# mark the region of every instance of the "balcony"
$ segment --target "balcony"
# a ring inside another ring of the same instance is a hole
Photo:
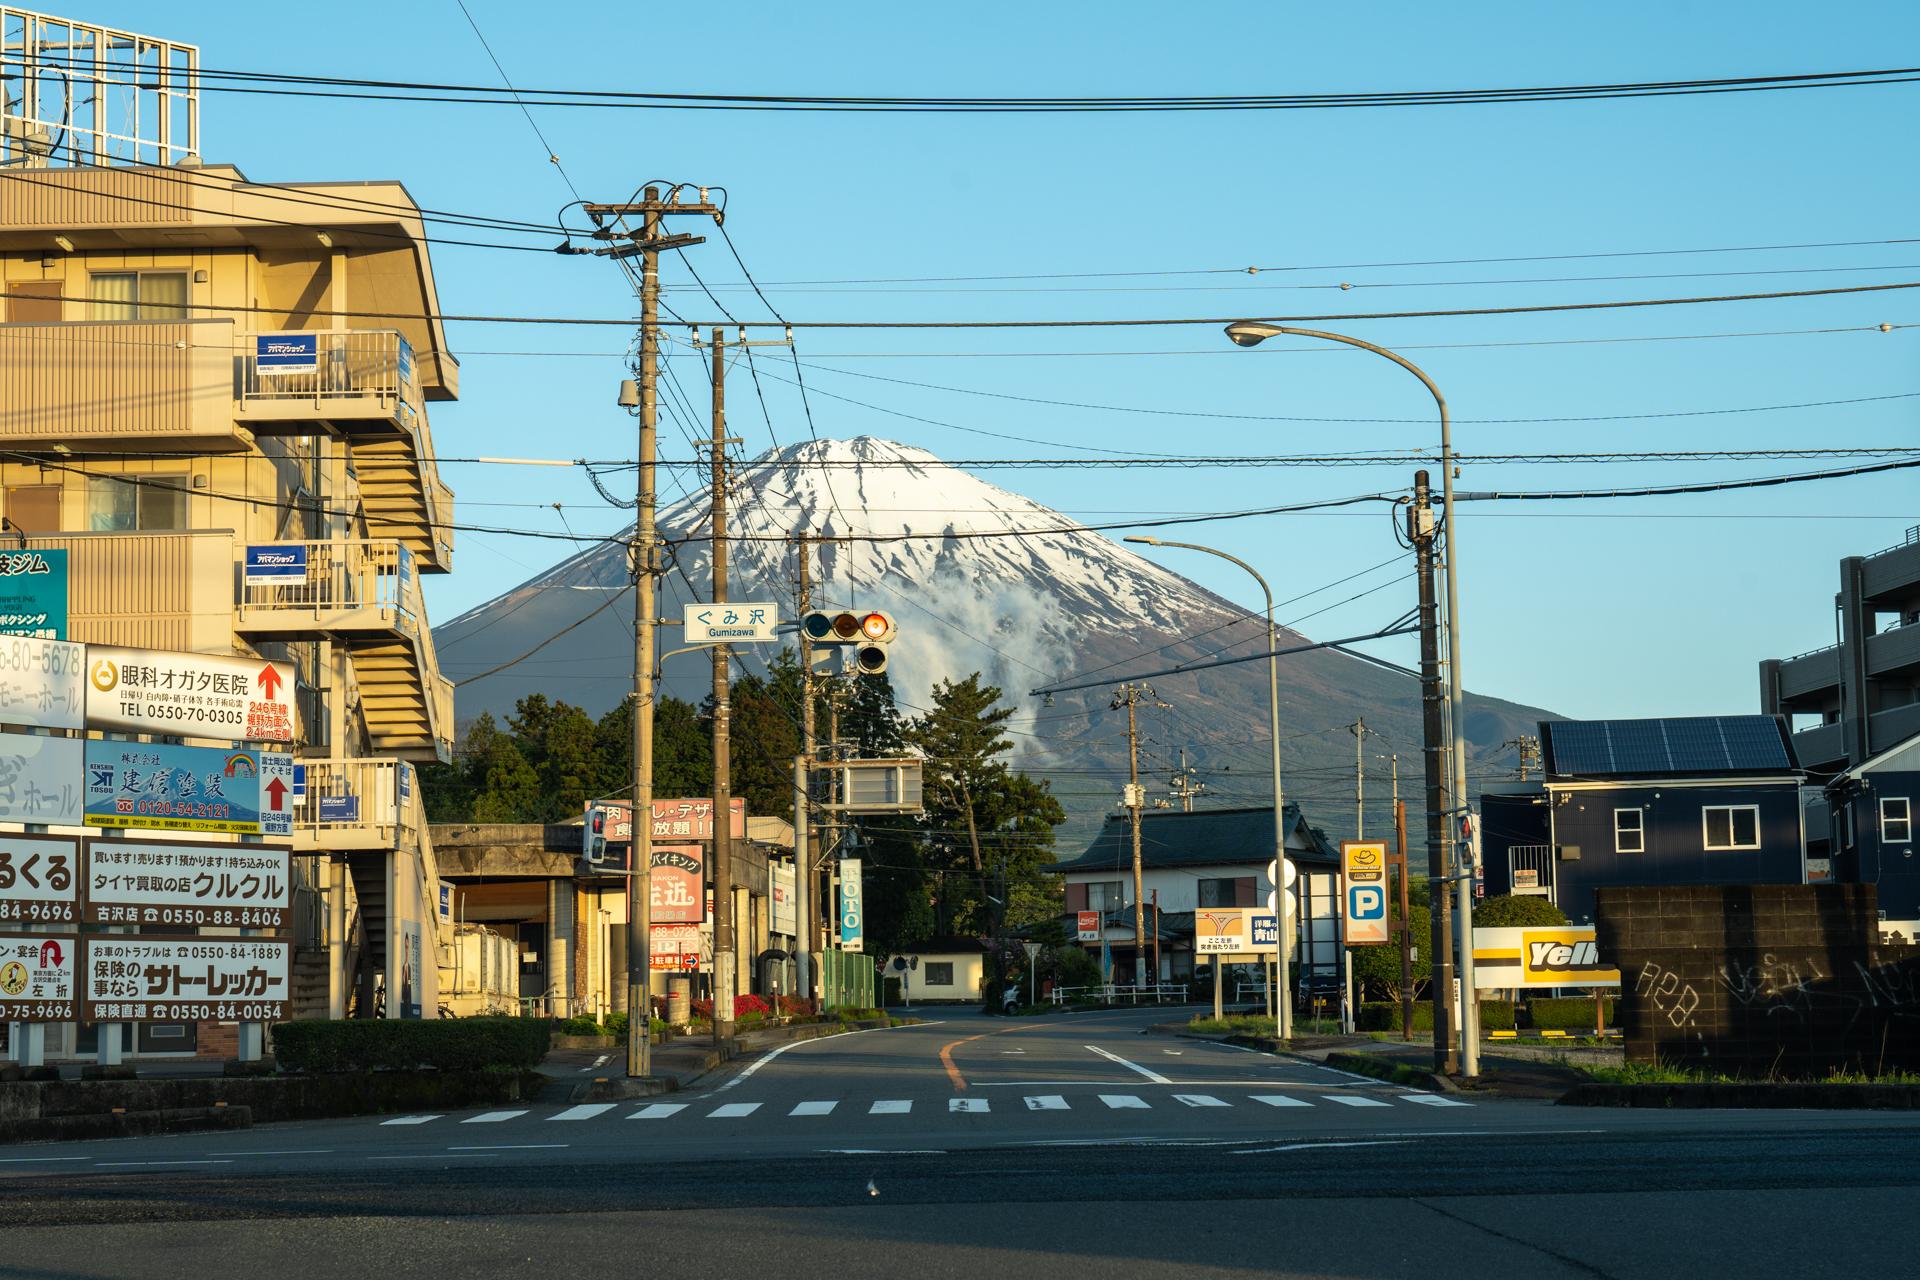
[[[398,759],[365,758],[357,759],[309,759],[299,763],[304,772],[304,792],[297,795],[293,817],[293,850],[296,855],[347,849],[388,849],[406,846],[420,826],[417,794],[402,800],[400,771],[410,767]]]
[[[234,338],[231,319],[141,322],[0,323],[0,330],[0,445],[47,452],[59,446],[76,451],[234,453],[250,449],[254,433],[239,420],[232,390]]]
[[[310,436],[328,428],[344,436],[413,434],[421,419],[421,396],[412,349],[397,330],[250,332],[236,335],[233,352],[234,418],[257,434]]]

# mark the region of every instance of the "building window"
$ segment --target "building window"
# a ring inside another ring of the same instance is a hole
[[[1221,879],[1199,879],[1198,884],[1198,906],[1203,909],[1218,908],[1228,908],[1236,906],[1236,881],[1230,877]]]
[[[1643,811],[1638,808],[1628,809],[1615,809],[1614,814],[1615,842],[1616,852],[1640,852],[1644,850]]]
[[[952,962],[927,962],[922,967],[924,986],[944,986],[951,987],[954,983],[954,967]]]
[[[184,272],[120,272],[93,274],[90,279],[88,318],[97,321],[170,320],[185,319],[188,296],[188,275]]]
[[[1760,847],[1757,806],[1724,806],[1720,807],[1702,807],[1706,849],[1756,849]]]
[[[1883,843],[1910,843],[1912,838],[1910,799],[1903,798],[1881,798],[1880,803],[1881,839]]]
[[[93,477],[88,483],[88,529],[97,532],[113,532],[188,529],[187,508],[189,479],[186,475],[138,477],[139,483],[112,477]]]
[[[13,528],[30,534],[57,533],[61,531],[61,489],[58,485],[9,487],[6,491],[6,516],[12,522]]]
[[[1121,909],[1125,906],[1123,891],[1124,881],[1113,881],[1109,882],[1091,882],[1087,884],[1087,911],[1109,911]]]

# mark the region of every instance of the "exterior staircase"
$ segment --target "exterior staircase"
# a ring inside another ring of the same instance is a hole
[[[450,572],[453,533],[443,523],[451,518],[451,492],[440,485],[436,472],[421,463],[418,445],[425,437],[403,433],[349,439],[349,454],[357,480],[370,536],[377,539],[392,538],[404,543],[413,553],[421,572]]]
[[[291,991],[289,1014],[292,1020],[325,1019],[329,1016],[329,952],[324,949],[309,949],[296,952],[293,958],[290,977]]]

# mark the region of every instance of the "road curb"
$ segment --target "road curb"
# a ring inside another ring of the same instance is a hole
[[[1579,1084],[1556,1100],[1556,1105],[1688,1109],[1915,1110],[1920,1110],[1920,1084],[1718,1082],[1714,1083]]]

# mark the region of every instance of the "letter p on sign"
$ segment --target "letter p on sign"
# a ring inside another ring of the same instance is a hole
[[[1348,893],[1347,943],[1352,944],[1371,944],[1384,943],[1389,940],[1386,899],[1384,889],[1378,885],[1349,885]]]

